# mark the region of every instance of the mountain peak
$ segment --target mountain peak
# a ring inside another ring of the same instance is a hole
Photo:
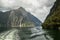
[[[18,9],[25,9],[23,7],[19,7]]]
[[[18,7],[20,8],[16,9],[22,11],[20,10],[25,11],[27,11],[22,7]]]

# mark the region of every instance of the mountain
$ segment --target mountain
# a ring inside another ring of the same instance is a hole
[[[60,0],[56,0],[56,1],[53,7],[50,12],[50,13],[47,17],[45,21],[42,25],[45,29],[46,28],[59,29],[60,27]]]
[[[40,22],[41,24],[40,20],[39,20],[34,16],[28,12],[23,8],[22,7],[16,10],[11,11],[10,15],[11,15],[9,19],[12,26],[13,28],[13,26],[15,27],[18,26],[16,27],[22,26],[27,27],[31,26],[29,27],[36,26],[40,26],[41,25]],[[11,19],[10,20],[10,18],[11,18]],[[8,22],[8,24],[9,24],[9,23]]]
[[[0,11],[0,27],[3,26],[7,27],[6,26],[8,25],[6,24],[8,20],[8,16],[11,14],[9,12],[11,11],[5,12],[5,13]],[[2,25],[3,24],[5,25]]]
[[[14,10],[12,10],[5,12],[0,12],[0,27],[31,27],[40,26],[41,25],[41,21],[37,18],[28,12],[22,7],[19,8]]]
[[[31,21],[35,23],[35,26],[41,26],[41,22],[42,23],[39,19],[32,15],[33,14],[28,13],[27,16]]]

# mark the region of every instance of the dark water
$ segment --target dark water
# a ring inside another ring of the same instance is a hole
[[[21,28],[22,31],[20,31],[20,35],[22,39],[23,40],[60,40],[60,31],[58,30],[49,30],[43,29],[39,27],[35,27],[37,28]],[[30,36],[35,33],[36,33],[34,36]],[[21,36],[21,34],[22,34],[22,35]],[[38,34],[38,35],[37,36],[37,34]]]
[[[1,32],[4,33],[4,31],[8,31],[12,29],[14,29],[14,30],[11,31],[15,31],[15,29],[17,29],[18,30],[18,32],[17,31],[15,33],[17,32],[18,35],[18,34],[20,39],[17,38],[17,40],[60,40],[60,31],[59,30],[46,30],[46,29],[42,29],[42,27],[39,26],[37,27],[30,28],[30,27],[22,27],[22,28],[11,28],[8,30],[8,29],[6,30],[6,28],[5,29],[3,29],[3,32],[2,32],[2,29],[0,29]],[[14,38],[13,40],[16,39]],[[1,34],[1,33],[0,33]],[[9,35],[9,34],[8,35]],[[7,35],[6,35],[7,36]],[[1,36],[0,37],[1,37]],[[9,37],[9,36],[8,36]]]
[[[48,32],[46,33],[54,39],[52,40],[60,40],[60,30],[47,30]]]

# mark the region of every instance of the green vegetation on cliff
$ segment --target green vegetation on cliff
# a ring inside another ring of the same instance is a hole
[[[56,1],[52,9],[51,10],[50,14],[48,15],[45,21],[42,25],[44,28],[56,28],[60,27],[60,0],[56,0]]]

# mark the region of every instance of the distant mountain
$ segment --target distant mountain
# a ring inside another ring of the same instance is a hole
[[[25,26],[23,27],[28,26],[40,26],[41,25],[41,21],[37,18],[25,10],[25,9],[21,7],[15,10],[13,10],[6,12],[0,12],[0,27],[14,27]]]
[[[28,13],[27,16],[31,21],[35,23],[35,26],[41,26],[41,22],[42,23],[39,19],[32,15],[33,14]]]
[[[0,27],[3,26],[7,27],[5,26],[7,26],[7,22],[10,14],[10,11],[6,12],[5,13],[0,11]]]

